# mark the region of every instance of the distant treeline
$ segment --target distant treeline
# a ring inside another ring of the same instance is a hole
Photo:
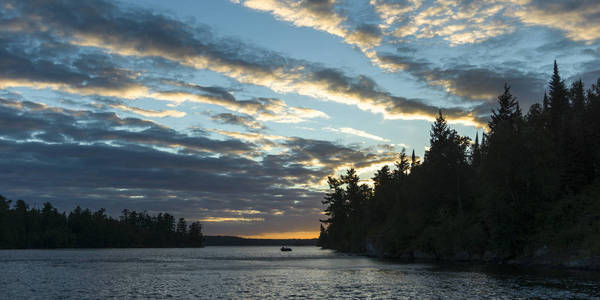
[[[288,246],[313,246],[317,245],[317,239],[256,239],[244,238],[233,236],[205,236],[205,245],[208,246],[281,246],[285,245]]]
[[[51,248],[101,248],[110,247],[118,248],[141,247],[203,247],[203,241],[202,228],[200,222],[193,222],[188,226],[185,219],[181,218],[176,222],[174,217],[167,213],[161,213],[153,216],[143,212],[123,210],[122,215],[117,219],[107,216],[104,209],[93,212],[88,209],[82,209],[78,206],[72,211],[68,213],[60,213],[49,202],[45,202],[42,209],[31,208],[22,200],[17,200],[12,206],[12,201],[0,196],[0,249]]]
[[[525,115],[507,85],[498,99],[497,107],[492,113],[487,132],[473,141],[449,128],[441,111],[430,130],[430,145],[422,161],[417,160],[413,151],[411,157],[402,151],[394,168],[383,167],[373,176],[374,187],[359,184],[359,178],[352,169],[338,178],[331,177],[328,181],[330,190],[323,201],[328,218],[323,221],[319,242],[322,247],[354,252],[376,251],[381,255],[400,257],[503,260],[517,258],[550,255],[580,257],[600,256],[600,79],[586,91],[581,80],[573,82],[568,88],[561,78],[555,61],[554,71],[542,104],[533,104]]]

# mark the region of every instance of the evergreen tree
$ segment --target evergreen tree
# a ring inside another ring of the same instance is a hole
[[[583,84],[581,79],[572,83],[569,92],[571,107],[567,115],[568,119],[567,128],[565,139],[563,163],[564,169],[563,179],[565,189],[577,191],[591,180],[593,173],[592,163],[593,157],[593,148],[589,147],[586,142],[586,130],[583,122],[585,117],[585,96]]]
[[[562,147],[564,142],[565,130],[565,126],[567,115],[569,108],[568,92],[564,82],[560,77],[557,62],[554,61],[553,75],[549,83],[549,99],[550,121],[550,127],[554,140],[558,147]]]
[[[179,218],[176,228],[176,233],[181,236],[184,236],[187,232],[187,226],[186,222],[184,218]]]
[[[89,209],[83,209],[78,206],[68,214],[59,212],[48,202],[44,203],[42,209],[31,208],[22,200],[18,200],[12,208],[10,201],[0,195],[0,249],[21,248],[62,248],[66,247],[85,248],[124,247],[202,247],[203,241],[200,222],[193,222],[187,230],[185,219],[179,219],[176,232],[174,225],[174,218],[168,214],[159,214],[155,216],[151,216],[144,212],[139,213],[125,209],[119,219],[114,219],[106,215],[103,208],[92,213]]]
[[[349,206],[347,202],[345,192],[342,186],[344,184],[343,180],[332,177],[328,177],[328,183],[330,191],[325,197],[321,204],[326,205],[325,214],[328,218],[320,221],[327,224],[327,235],[328,239],[326,245],[331,248],[338,249],[348,249],[349,242],[347,235],[347,229],[349,214]]]
[[[197,222],[192,222],[189,227],[187,244],[188,244],[193,247],[200,247],[202,246],[204,242],[204,238],[202,232],[202,226],[200,222],[196,221]]]
[[[416,167],[419,163],[416,158],[414,148],[411,155],[411,161],[410,168],[411,170]]]
[[[363,251],[356,243],[370,244],[381,248],[380,252],[403,257],[424,253],[440,258],[451,258],[461,251],[481,255],[488,252],[500,260],[518,257],[531,257],[531,251],[542,245],[548,245],[559,254],[574,249],[600,255],[600,241],[597,234],[600,223],[596,217],[600,212],[600,206],[595,205],[600,194],[598,187],[600,164],[600,86],[600,79],[584,95],[582,81],[575,81],[567,91],[555,64],[553,76],[542,104],[533,104],[524,116],[507,83],[489,120],[489,132],[483,132],[480,141],[478,133],[473,144],[449,127],[441,111],[432,125],[430,133],[430,145],[421,164],[417,163],[414,150],[410,158],[402,151],[393,171],[386,165],[373,175],[374,188],[371,192],[367,187],[361,192],[355,172],[351,170],[339,179],[330,178],[330,192],[326,197],[326,213],[331,217],[324,221],[328,226],[321,229],[321,245],[344,251]],[[360,207],[367,212],[368,218],[361,218]]]

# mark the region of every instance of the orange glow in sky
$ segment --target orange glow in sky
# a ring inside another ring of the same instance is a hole
[[[264,233],[256,235],[240,236],[244,238],[267,239],[305,239],[318,238],[319,234],[319,231],[298,231],[296,232],[292,232],[270,233]]]

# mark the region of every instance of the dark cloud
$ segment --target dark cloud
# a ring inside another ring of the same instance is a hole
[[[442,67],[437,67],[433,64],[425,60],[412,57],[384,53],[378,56],[381,62],[391,67],[400,69],[405,71],[431,86],[440,88],[451,94],[457,95],[468,101],[485,102],[494,102],[497,95],[501,94],[505,83],[510,84],[512,93],[517,96],[522,103],[527,106],[539,101],[544,91],[546,74],[541,74],[521,71],[510,64],[504,67],[465,65],[446,65]]]
[[[473,99],[477,99],[489,101],[494,99],[497,95],[501,94],[505,83],[510,85],[512,93],[518,96],[520,102],[527,104],[531,104],[540,100],[543,94],[545,83],[543,75],[532,73],[527,73],[514,69],[504,69],[480,68],[472,66],[459,66],[442,70],[438,69],[431,72],[431,76],[432,80],[442,80],[448,82],[448,87],[453,94]]]
[[[308,230],[305,224],[312,224],[319,216],[321,192],[300,186],[319,182],[341,163],[352,161],[359,167],[384,160],[392,154],[374,155],[365,150],[335,144],[331,142],[296,138],[291,138],[278,146],[290,149],[278,155],[260,151],[261,144],[253,144],[233,139],[219,140],[183,134],[148,121],[132,118],[121,118],[110,112],[101,113],[82,110],[68,110],[31,102],[0,99],[0,191],[10,197],[21,197],[33,202],[52,201],[62,209],[70,209],[77,204],[95,208],[105,207],[114,215],[124,208],[154,211],[167,211],[194,219],[233,217],[231,210],[257,210],[257,214],[243,217],[253,217],[265,220],[249,224],[236,234],[255,234],[267,231],[276,224],[288,223],[290,230]],[[210,223],[207,228],[213,232],[232,233],[241,228],[224,223]],[[248,155],[260,156],[260,160],[250,159]],[[316,159],[321,165],[310,165]]]
[[[377,57],[384,65],[388,65],[392,69],[398,69],[406,71],[412,74],[419,74],[427,71],[432,68],[432,64],[424,59],[418,59],[412,56],[396,55],[396,54],[381,52],[383,53],[378,53]]]
[[[586,48],[587,49],[583,49],[582,52],[583,54],[588,55],[594,57],[600,57],[600,48],[596,49]]]
[[[597,41],[600,37],[600,31],[598,30],[600,23],[600,10],[598,10],[598,2],[593,0],[563,1],[559,0],[533,0],[526,4],[522,10],[516,10],[511,12],[519,18],[524,24],[540,25],[558,29],[564,32],[567,38],[577,41]]]
[[[324,16],[328,16],[334,14],[333,5],[336,2],[333,0],[305,0],[301,2],[302,6],[308,9],[312,12],[318,15]]]
[[[558,36],[552,33],[553,39],[535,48],[535,52],[539,52],[555,54],[560,53],[565,54],[570,51],[577,48],[581,48],[582,44],[581,42],[574,41],[564,37]]]
[[[190,137],[152,122],[134,118],[121,118],[112,112],[74,111],[44,106],[33,102],[17,102],[1,99],[0,104],[6,105],[1,112],[0,125],[0,133],[14,139],[31,139],[42,133],[47,137],[52,136],[54,141],[90,143],[107,142],[124,145],[129,144],[141,144],[153,146],[167,147],[176,146],[199,152],[220,153],[224,154],[231,153],[246,153],[254,150],[252,145],[233,140],[223,141],[210,140],[204,137]],[[136,131],[114,129],[121,127],[130,127]],[[22,107],[22,110],[16,110],[10,107]]]
[[[146,11],[142,9],[126,10],[105,1],[66,2],[56,1],[19,1],[12,4],[21,14],[20,19],[29,21],[36,20],[48,28],[48,31],[70,43],[104,49],[114,53],[147,57],[160,57],[174,61],[186,66],[217,71],[244,83],[273,87],[276,92],[295,93],[358,106],[364,109],[384,113],[389,118],[421,118],[432,119],[439,108],[428,105],[419,99],[408,99],[388,93],[367,76],[350,76],[339,70],[325,67],[301,60],[293,59],[231,39],[216,39],[207,27],[189,25],[171,18]],[[373,40],[368,43],[375,43],[381,34],[378,27],[370,25],[361,25],[347,37],[357,40]],[[314,13],[331,14],[333,1],[306,1],[301,4]],[[210,91],[208,87],[197,87],[203,92],[211,94],[219,94],[220,98],[232,100],[227,91]],[[449,118],[464,118],[470,112],[455,108],[449,110],[460,112],[456,115],[449,115]],[[339,101],[340,97],[348,100]]]
[[[0,49],[0,88],[15,87],[48,88],[64,92],[86,96],[95,96],[101,103],[109,105],[122,105],[123,101],[117,98],[140,98],[154,96],[162,97],[168,100],[182,101],[189,100],[219,105],[231,110],[259,116],[264,120],[280,122],[301,122],[304,118],[327,117],[323,113],[312,110],[312,114],[300,115],[297,108],[288,108],[284,102],[280,100],[267,98],[259,98],[247,100],[237,100],[230,91],[224,88],[215,86],[204,86],[177,81],[143,77],[137,72],[125,68],[117,63],[121,58],[117,56],[91,51],[61,53],[54,58],[46,57],[40,54],[44,50],[38,51],[33,55],[25,52],[24,47],[19,40],[11,39],[1,39],[0,45],[5,45],[4,49]],[[91,104],[98,108],[106,109],[106,105],[84,103],[90,100],[85,98],[80,105],[89,108]],[[163,92],[151,94],[150,90],[163,88]],[[178,97],[182,90],[193,93]],[[42,50],[45,46],[40,45],[36,47]]]
[[[37,87],[46,87],[84,94],[119,95],[126,97],[128,93],[144,89],[142,85],[132,79],[132,73],[113,64],[109,56],[98,54],[94,55],[84,54],[62,53],[63,56],[71,54],[68,59],[62,63],[58,61],[59,57],[50,58],[40,55],[39,51],[33,55],[24,50],[25,46],[14,39],[0,39],[0,87],[24,86]],[[45,49],[45,46],[37,46],[41,49]]]
[[[361,34],[368,35],[374,37],[379,37],[383,34],[379,26],[371,24],[362,24],[358,26],[357,26],[355,30],[355,31],[360,33]]]
[[[561,76],[569,86],[572,82],[582,79],[585,88],[589,88],[593,84],[597,84],[600,77],[600,59],[596,58],[594,59],[588,60],[578,63],[574,65],[575,69],[579,71],[578,72],[565,75],[562,71],[561,65],[559,61],[559,71],[561,71]]]
[[[226,124],[242,126],[248,129],[253,131],[267,129],[264,125],[256,120],[250,116],[245,116],[237,115],[229,113],[222,113],[211,116],[211,119],[218,122],[222,124]]]

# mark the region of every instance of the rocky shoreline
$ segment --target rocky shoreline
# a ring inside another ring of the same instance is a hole
[[[386,253],[383,248],[376,247],[372,242],[366,245],[367,252],[360,254],[370,257],[384,259],[395,259],[414,262],[451,262],[504,265],[527,266],[545,267],[596,271],[600,271],[600,256],[583,256],[563,254],[558,254],[552,251],[547,247],[542,247],[530,254],[514,257],[509,257],[490,251],[486,251],[482,254],[474,254],[463,251],[458,252],[451,255],[441,255],[417,250],[409,251],[399,254]]]

